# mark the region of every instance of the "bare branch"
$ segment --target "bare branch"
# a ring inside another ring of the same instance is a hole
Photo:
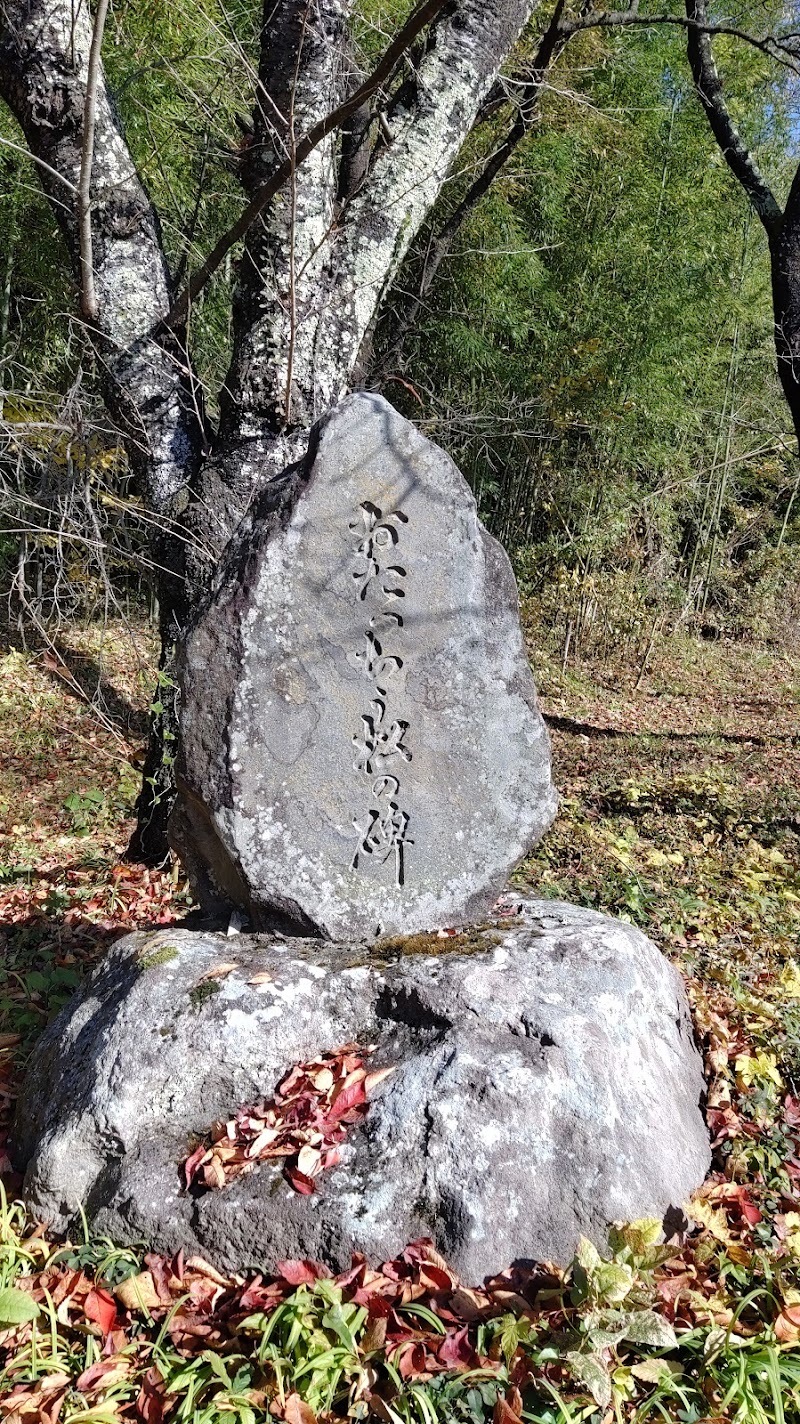
[[[630,8],[619,11],[593,12],[571,19],[563,20],[560,27],[563,34],[568,35],[595,28],[617,28],[621,27],[670,25],[704,35],[724,35],[736,38],[792,69],[800,74],[800,31],[789,31],[782,35],[757,36],[731,25],[709,23],[707,19],[687,14],[683,16],[666,13],[655,15],[642,15],[638,13],[638,0],[634,0]]]
[[[245,235],[273,198],[290,178],[292,174],[324,139],[340,127],[371,99],[391,77],[406,51],[421,32],[450,0],[422,0],[390,43],[370,76],[346,99],[309,130],[297,141],[288,157],[256,192],[241,216],[221,238],[176,301],[167,318],[167,324],[172,327],[185,324],[191,304],[223,262],[228,253]]]
[[[74,196],[78,193],[77,185],[22,145],[16,143],[4,137],[0,137],[0,146],[7,147],[26,157],[57,182],[62,185]]]
[[[91,321],[97,317],[98,307],[94,278],[91,218],[91,187],[97,111],[97,94],[100,72],[102,43],[109,0],[98,0],[87,67],[83,122],[81,162],[78,190],[78,216],[81,277],[81,307],[84,316]]]

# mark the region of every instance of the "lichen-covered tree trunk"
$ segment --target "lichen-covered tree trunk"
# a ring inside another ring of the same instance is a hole
[[[183,332],[172,332],[164,321],[174,299],[156,215],[139,180],[101,72],[97,94],[97,131],[91,182],[93,256],[98,302],[93,331],[106,373],[106,400],[124,435],[143,498],[163,523],[181,518],[181,538],[160,535],[155,560],[166,568],[159,584],[163,652],[134,852],[152,862],[165,854],[177,725],[171,671],[174,642],[206,589],[234,530],[265,483],[303,456],[313,423],[356,383],[362,349],[411,243],[435,201],[486,95],[539,0],[455,0],[439,9],[416,52],[383,87],[372,108],[359,109],[344,138],[331,133],[304,160],[246,235],[233,314],[233,354],[221,399],[221,427],[210,439],[203,420]],[[0,93],[21,124],[66,238],[77,275],[80,271],[76,192],[81,163],[92,23],[87,4],[68,0],[0,0]],[[252,194],[293,151],[297,140],[359,83],[350,30],[354,0],[264,0],[259,80],[254,99],[254,143],[242,170],[243,185]]]

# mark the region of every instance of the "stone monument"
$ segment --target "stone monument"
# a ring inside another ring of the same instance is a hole
[[[224,928],[237,905],[258,934],[179,929],[132,935],[120,941],[39,1042],[20,1101],[15,1138],[31,1207],[59,1229],[79,1222],[81,1210],[118,1240],[144,1239],[165,1251],[201,1251],[222,1267],[273,1267],[280,1257],[317,1257],[339,1268],[358,1250],[376,1262],[429,1233],[461,1273],[473,1282],[521,1257],[568,1260],[581,1233],[602,1245],[610,1221],[659,1213],[670,1230],[711,1159],[701,1107],[702,1073],[681,978],[646,937],[629,925],[569,905],[530,900],[494,905],[510,869],[547,828],[555,812],[548,744],[521,638],[514,581],[507,557],[480,526],[471,494],[453,463],[378,396],[347,399],[322,421],[305,462],[269,486],[245,523],[183,648],[180,789],[170,833],[204,905]],[[295,1065],[362,1044],[377,1068],[393,1068],[310,1194],[298,1194],[273,1160],[199,1195],[180,1169],[216,1123],[275,1093]]]
[[[182,745],[178,800],[169,833],[202,901],[214,911],[238,903],[255,925],[352,938],[462,924],[484,918],[512,868],[548,827],[555,813],[548,741],[521,637],[515,581],[506,554],[481,526],[470,489],[452,461],[378,395],[358,394],[346,399],[323,420],[305,468],[289,480],[279,506],[248,521],[218,578],[212,597],[186,640],[180,668]]]

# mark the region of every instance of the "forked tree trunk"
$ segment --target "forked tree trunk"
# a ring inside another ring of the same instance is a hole
[[[97,312],[92,331],[107,374],[105,399],[125,435],[141,494],[162,521],[181,520],[180,537],[160,536],[155,559],[166,567],[159,586],[163,665],[132,852],[152,862],[165,856],[177,723],[172,674],[173,647],[214,572],[234,530],[263,484],[303,455],[312,424],[352,387],[364,343],[414,237],[436,199],[492,85],[538,0],[451,0],[424,13],[432,18],[412,59],[385,84],[371,111],[358,109],[342,142],[332,133],[314,149],[246,235],[234,308],[233,358],[221,398],[221,428],[209,442],[182,333],[171,333],[163,324],[174,300],[155,214],[127,148],[101,71],[97,92],[97,123],[91,194]],[[0,0],[0,93],[22,126],[79,274],[80,258],[76,213],[92,25],[86,0]],[[296,141],[358,84],[349,31],[355,0],[264,0],[253,148],[242,172],[245,188],[252,194],[293,150]]]

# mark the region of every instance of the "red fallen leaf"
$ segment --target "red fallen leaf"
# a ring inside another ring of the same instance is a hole
[[[96,1363],[88,1368],[80,1375],[75,1384],[75,1389],[85,1394],[102,1382],[107,1387],[126,1378],[132,1367],[132,1363],[130,1359],[115,1355]]]
[[[205,1143],[201,1143],[189,1157],[184,1164],[184,1171],[187,1190],[190,1187],[202,1161],[206,1154],[208,1149]]]
[[[426,1369],[426,1349],[420,1342],[410,1342],[398,1351],[397,1366],[401,1378],[406,1379],[418,1378],[428,1373]]]
[[[258,1311],[265,1311],[276,1306],[280,1303],[283,1294],[280,1283],[264,1285],[261,1277],[257,1276],[247,1287],[240,1296],[237,1305],[237,1309],[247,1312]]]
[[[359,1286],[363,1286],[368,1268],[366,1258],[360,1253],[354,1252],[352,1255],[350,1268],[336,1276],[336,1284],[342,1288],[346,1288],[358,1282]]]
[[[762,1220],[762,1214],[758,1208],[750,1201],[741,1203],[741,1212],[749,1226],[753,1226]]]
[[[358,1305],[366,1306],[370,1317],[388,1318],[392,1312],[392,1303],[386,1296],[380,1293],[375,1289],[366,1286],[358,1288],[353,1296],[353,1302]]]
[[[355,1069],[345,1081],[336,1097],[327,1115],[329,1121],[336,1121],[352,1109],[366,1103],[366,1093],[364,1087],[364,1081],[367,1075],[363,1069]]]
[[[108,1335],[113,1329],[116,1320],[117,1308],[114,1298],[106,1291],[102,1289],[93,1289],[87,1296],[84,1302],[84,1313],[89,1320],[99,1325],[104,1336]]]
[[[296,1392],[287,1396],[284,1407],[283,1415],[288,1424],[316,1424],[316,1415],[307,1403]]]
[[[284,1173],[291,1186],[299,1193],[305,1195],[309,1195],[314,1193],[316,1189],[314,1181],[310,1178],[306,1176],[296,1168],[288,1165],[284,1170]]]
[[[421,1266],[419,1276],[420,1283],[429,1291],[433,1293],[449,1292],[453,1290],[455,1283],[454,1279],[448,1271],[426,1262]]]
[[[293,1286],[298,1286],[302,1284],[313,1284],[317,1279],[330,1277],[330,1272],[326,1267],[315,1261],[299,1259],[279,1261],[275,1269],[275,1274]]]
[[[478,1357],[469,1339],[469,1327],[465,1325],[458,1331],[449,1333],[444,1337],[437,1351],[437,1357],[441,1364],[450,1370],[459,1370],[476,1368],[479,1363]]]
[[[157,1367],[153,1366],[148,1369],[143,1379],[135,1405],[135,1417],[143,1424],[162,1424],[166,1399],[163,1379]]]

